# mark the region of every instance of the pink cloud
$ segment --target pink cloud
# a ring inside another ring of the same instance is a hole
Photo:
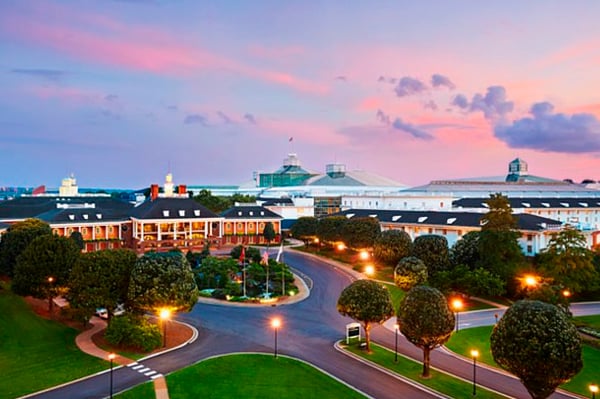
[[[356,108],[360,111],[375,111],[378,109],[382,108],[383,104],[383,102],[380,98],[374,97],[366,97],[360,102]]]
[[[16,14],[0,16],[1,29],[27,42],[64,53],[74,58],[132,70],[175,75],[190,74],[201,69],[227,71],[291,88],[298,91],[316,94],[324,94],[329,90],[325,85],[309,81],[285,72],[252,67],[195,46],[184,43],[178,38],[154,27],[127,25],[103,16],[92,16],[57,7],[53,13],[55,17],[51,20],[45,15],[28,15]]]

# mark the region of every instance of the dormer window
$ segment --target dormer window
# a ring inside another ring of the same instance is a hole
[[[194,209],[194,215],[196,216],[200,216],[200,210],[196,209],[195,211]]]
[[[238,216],[242,216],[242,211],[238,211]]]
[[[75,215],[73,214],[69,214],[68,216],[69,220],[75,220]]]
[[[163,217],[169,217],[170,213],[169,210],[163,210],[162,213],[163,213]]]
[[[88,220],[88,214],[84,214],[82,215],[84,220]]]
[[[185,215],[185,210],[179,210],[178,213],[180,217],[184,217]]]
[[[99,214],[96,214],[97,219],[100,219],[98,220],[102,219],[102,214],[98,213]]]
[[[249,211],[249,215],[252,216],[253,216],[253,211]]]
[[[427,216],[423,216],[418,218],[418,222],[421,223],[425,222],[428,218]]]
[[[265,215],[263,210],[262,212],[261,210],[260,215],[263,216]]]

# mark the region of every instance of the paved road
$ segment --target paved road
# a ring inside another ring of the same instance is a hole
[[[352,278],[345,269],[328,266],[318,259],[306,257],[300,253],[287,251],[284,261],[313,280],[313,287],[310,297],[303,301],[294,304],[263,308],[234,307],[201,303],[195,306],[191,313],[180,315],[179,319],[199,328],[199,337],[195,342],[178,350],[144,361],[143,365],[162,374],[166,374],[211,356],[240,351],[252,351],[272,353],[274,344],[274,334],[269,321],[276,316],[283,320],[278,335],[278,352],[306,360],[356,387],[365,394],[377,399],[416,398],[431,398],[436,396],[417,389],[386,374],[362,364],[340,353],[333,348],[333,342],[343,338],[345,324],[352,321],[339,315],[335,306],[341,290],[351,282]],[[34,396],[36,398],[105,398],[108,394],[109,377],[108,373]],[[512,397],[525,399],[530,397],[520,382],[513,377],[480,367],[477,372],[479,381]],[[442,350],[436,350],[431,355],[432,366],[441,368],[471,381],[472,365],[469,360],[459,358]],[[115,393],[149,379],[129,367],[114,370]],[[494,313],[502,314],[501,309],[461,315],[461,327],[490,324],[495,322]],[[373,339],[389,348],[394,348],[394,332],[382,327],[373,329]],[[400,336],[399,352],[421,360],[423,353]],[[600,312],[599,306],[572,306],[575,314]],[[568,398],[563,393],[556,393],[551,398]]]

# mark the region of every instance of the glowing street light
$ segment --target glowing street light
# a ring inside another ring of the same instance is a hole
[[[478,350],[473,349],[473,350],[470,351],[470,353],[473,359],[473,390],[472,395],[475,396],[476,396],[476,361],[479,354]]]
[[[166,345],[167,335],[167,322],[171,316],[171,310],[167,308],[162,308],[159,314],[161,322],[163,329],[163,347],[167,346]]]
[[[369,252],[365,250],[362,250],[359,254],[360,259],[363,260],[368,260],[370,256],[369,257]]]
[[[459,329],[459,313],[460,311],[463,307],[463,302],[460,298],[456,298],[452,300],[452,307],[455,312],[456,320],[456,331],[460,330]]]
[[[373,276],[375,272],[374,266],[372,265],[367,265],[365,268],[365,274],[369,276]]]
[[[344,243],[341,242],[336,245],[338,246],[336,246],[338,251],[343,251],[346,247]]]
[[[281,321],[279,318],[275,318],[271,320],[271,325],[274,329],[274,357],[277,358],[277,340],[278,330],[281,325]]]
[[[108,358],[110,362],[110,396],[109,394],[110,399],[114,398],[113,397],[113,362],[116,356],[114,353],[110,353],[108,356]]]
[[[592,399],[595,399],[595,395],[597,391],[598,393],[599,388],[597,384],[590,384],[589,387],[590,392],[591,390],[592,395]]]
[[[48,302],[48,309],[51,316],[52,316],[53,307],[53,303],[52,286],[54,282],[55,278],[51,276],[47,278],[48,286],[48,297],[49,295]]]
[[[537,286],[539,282],[539,277],[535,275],[525,275],[522,280],[525,286],[529,288],[533,288]]]

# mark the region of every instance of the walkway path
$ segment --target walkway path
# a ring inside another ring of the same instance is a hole
[[[108,361],[110,353],[98,347],[93,341],[92,336],[105,329],[107,325],[106,321],[95,316],[90,319],[91,328],[80,333],[76,338],[76,344],[80,350],[88,354]],[[117,354],[112,361],[121,366],[127,366],[133,369],[140,368],[139,372],[145,371],[147,376],[153,379],[156,399],[169,399],[167,384],[165,377],[161,374],[152,373],[152,370],[142,368],[136,361]]]

